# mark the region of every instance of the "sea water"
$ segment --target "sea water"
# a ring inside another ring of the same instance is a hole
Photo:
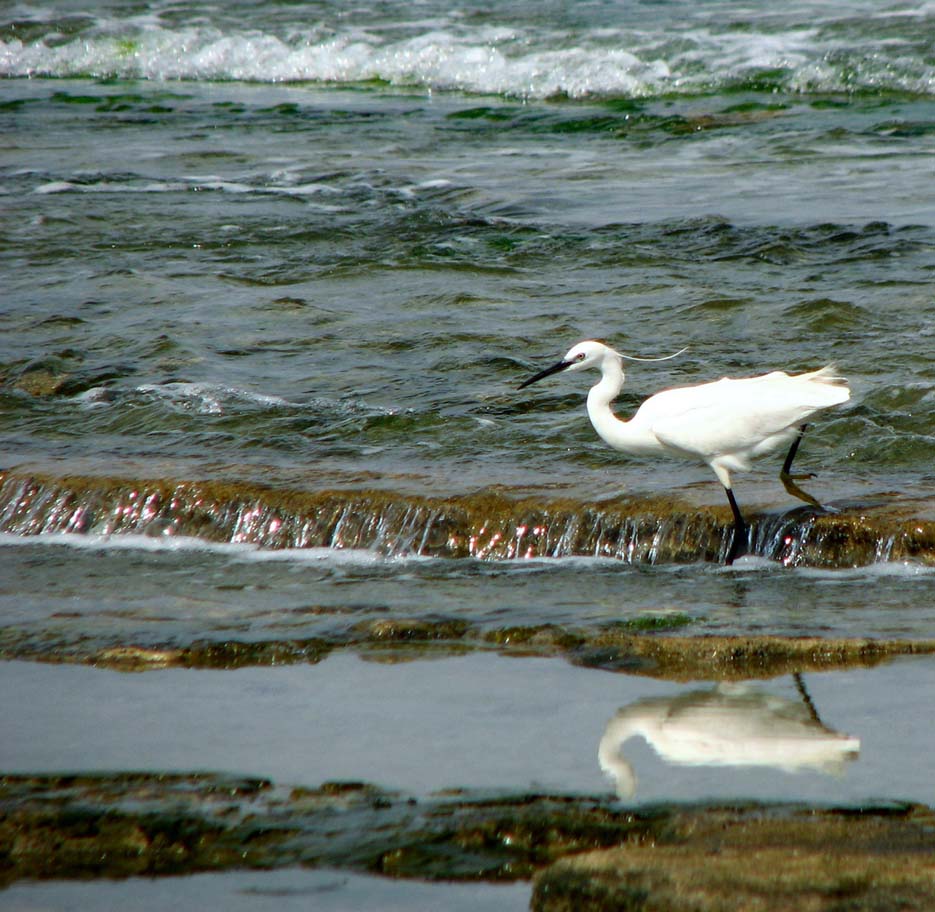
[[[628,459],[603,447],[585,420],[583,379],[563,376],[519,393],[518,384],[583,338],[601,337],[629,355],[658,356],[689,346],[675,361],[631,366],[618,409],[625,415],[657,388],[776,369],[802,370],[834,362],[852,385],[852,401],[809,427],[797,464],[823,502],[910,504],[905,515],[931,519],[934,445],[935,70],[930,51],[935,9],[928,3],[646,3],[375,4],[365,8],[325,1],[305,4],[11,3],[0,7],[0,464],[16,476],[119,478],[121,483],[236,482],[240,491],[378,490],[388,498],[504,495],[540,499],[668,498],[720,505],[722,492],[706,467]],[[378,617],[460,618],[482,628],[550,623],[587,627],[645,616],[687,618],[683,633],[935,637],[934,577],[924,566],[897,561],[854,570],[789,569],[773,562],[631,566],[620,560],[449,560],[330,550],[301,553],[219,541],[191,526],[169,545],[164,536],[9,536],[0,540],[0,616],[6,630],[143,645],[215,637],[331,636]],[[769,464],[735,482],[741,505],[775,511],[792,507]],[[516,687],[512,704],[531,739],[549,711]],[[56,694],[54,675],[29,672],[20,682]],[[593,788],[600,778],[588,746],[589,772],[570,787]],[[516,784],[500,770],[491,786]]]

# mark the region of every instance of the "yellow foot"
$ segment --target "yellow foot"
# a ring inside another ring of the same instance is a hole
[[[803,490],[796,484],[796,480],[814,477],[812,474],[800,475],[794,476],[784,472],[780,474],[780,479],[787,492],[792,496],[819,509],[822,509],[821,504],[812,496]]]

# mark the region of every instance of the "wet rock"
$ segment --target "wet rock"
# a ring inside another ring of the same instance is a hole
[[[70,374],[40,366],[23,372],[13,380],[12,385],[14,389],[35,397],[46,397],[58,394],[65,388],[70,379]]]
[[[181,667],[200,668],[229,669],[252,666],[269,666],[299,663],[317,663],[330,653],[332,647],[320,639],[299,639],[301,640],[243,642],[230,640],[220,641],[197,641],[177,651],[174,657],[174,664]],[[102,657],[98,656],[96,664],[102,664]]]
[[[930,654],[935,652],[935,641],[852,639],[824,639],[816,637],[724,636],[677,637],[627,634],[610,627],[588,638],[587,647],[571,652],[571,660],[590,667],[614,668],[601,663],[601,656],[609,654],[616,663],[627,658],[633,666],[622,669],[670,680],[741,680],[751,678],[766,678],[795,672],[827,670],[848,667],[870,667],[897,655]]]
[[[178,656],[179,650],[169,649],[152,649],[136,646],[114,646],[102,650],[98,653],[94,664],[105,666],[126,671],[140,671],[168,667],[178,664]]]
[[[542,912],[615,909],[678,910],[862,910],[932,908],[935,896],[935,811],[919,805],[885,804],[868,808],[815,809],[796,805],[679,806],[665,805],[629,809],[610,799],[550,794],[489,794],[454,791],[419,800],[363,782],[328,782],[317,788],[284,789],[264,780],[201,774],[126,773],[107,775],[0,776],[0,886],[22,879],[148,876],[259,867],[270,869],[299,865],[334,868],[418,879],[505,881],[535,877],[533,908]]]
[[[502,881],[531,877],[535,870],[567,853],[614,845],[634,828],[651,828],[654,817],[639,818],[600,799],[542,795],[496,796],[447,795],[421,801],[364,783],[327,783],[317,789],[278,790],[263,780],[242,780],[204,774],[136,774],[89,776],[8,776],[0,778],[0,885],[20,879],[110,877],[187,873],[248,867],[325,866],[422,879]]]
[[[827,639],[816,637],[735,636],[679,636],[656,631],[651,624],[646,632],[629,623],[614,623],[597,628],[577,629],[550,624],[482,629],[459,619],[377,619],[354,625],[344,633],[318,638],[250,640],[196,640],[189,643],[121,643],[81,629],[80,622],[68,633],[58,618],[32,629],[9,627],[0,629],[0,659],[89,664],[129,672],[171,667],[220,669],[320,662],[335,650],[349,649],[372,661],[410,661],[491,649],[508,656],[563,657],[578,665],[672,680],[741,680],[851,667],[870,667],[897,656],[935,654],[934,640]]]
[[[730,809],[716,808],[675,811],[653,842],[633,842],[611,849],[564,858],[536,877],[532,905],[534,912],[596,912],[627,909],[666,912],[711,912],[732,909],[755,909],[764,912],[797,912],[932,909],[935,905],[935,840],[932,809],[919,806],[900,806],[863,810],[820,810],[774,807]]]
[[[497,629],[483,634],[483,638],[486,642],[498,645],[502,650],[511,654],[561,654],[578,648],[587,642],[587,636],[551,623],[542,625],[513,626]]]
[[[0,776],[0,886],[21,879],[152,876],[248,865],[260,857],[225,820],[213,819],[219,803],[245,800],[269,787],[261,780],[228,780],[207,776],[186,776],[159,774],[117,774],[113,776]],[[134,803],[134,812],[125,807]],[[196,806],[206,813],[194,812]]]
[[[90,369],[83,367],[84,356],[78,351],[66,350],[57,355],[34,360],[14,371],[7,377],[0,377],[0,384],[9,384],[13,389],[37,398],[60,396],[74,396],[87,390],[107,383],[128,373],[131,369],[126,367]]]
[[[578,556],[601,556],[631,563],[723,561],[732,533],[729,511],[724,507],[697,507],[673,498],[626,498],[594,504],[570,500],[515,499],[492,491],[452,498],[428,498],[377,490],[349,491],[290,491],[233,483],[0,474],[0,531],[24,535],[59,532],[194,536],[210,541],[248,544],[270,549],[316,547],[367,549],[385,554],[492,560]],[[856,505],[833,515],[800,509],[783,514],[749,515],[752,552],[790,566],[850,567],[883,561],[910,560],[935,565],[935,525],[932,502],[905,504],[894,498],[874,505]]]
[[[381,642],[427,642],[441,640],[461,640],[471,629],[471,625],[466,621],[455,619],[445,619],[439,620],[398,618],[400,619],[381,619],[363,622],[353,627],[351,635],[352,641],[371,644]]]

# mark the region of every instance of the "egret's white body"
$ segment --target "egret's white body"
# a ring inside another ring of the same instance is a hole
[[[746,530],[732,494],[731,472],[750,470],[752,460],[788,445],[796,446],[804,424],[818,411],[848,401],[850,393],[845,381],[829,367],[795,376],[779,371],[745,379],[730,379],[665,390],[648,398],[629,421],[619,420],[610,406],[624,384],[623,355],[598,341],[584,341],[571,348],[562,361],[527,380],[520,388],[556,372],[599,368],[602,379],[590,389],[587,399],[588,417],[600,437],[613,448],[636,455],[664,455],[687,458],[709,465],[725,488],[734,513],[736,530],[735,545]],[[784,473],[795,453],[791,450]]]
[[[749,471],[753,459],[792,444],[800,427],[817,411],[848,400],[849,392],[830,368],[793,376],[779,371],[751,378],[729,379],[662,391],[647,399],[629,422],[617,419],[610,406],[623,386],[625,376],[619,356],[606,346],[591,342],[604,349],[599,364],[602,374],[601,381],[590,389],[587,400],[588,415],[600,438],[616,449],[637,455],[664,455],[686,457],[709,464],[725,487],[731,487],[730,471]]]

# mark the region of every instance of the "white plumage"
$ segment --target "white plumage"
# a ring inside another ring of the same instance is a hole
[[[804,427],[814,413],[847,401],[851,395],[846,383],[831,367],[796,375],[778,371],[752,378],[728,379],[662,391],[647,399],[629,421],[619,420],[610,407],[624,384],[623,355],[598,341],[584,341],[572,347],[561,361],[524,382],[520,389],[556,372],[598,368],[602,379],[590,389],[587,399],[588,418],[601,438],[615,449],[637,455],[668,455],[702,462],[710,466],[726,490],[735,519],[735,533],[728,563],[746,548],[746,526],[732,493],[731,472],[750,470],[752,460],[787,446],[791,447],[781,475],[787,489],[811,503],[815,501],[792,484],[788,472]]]

